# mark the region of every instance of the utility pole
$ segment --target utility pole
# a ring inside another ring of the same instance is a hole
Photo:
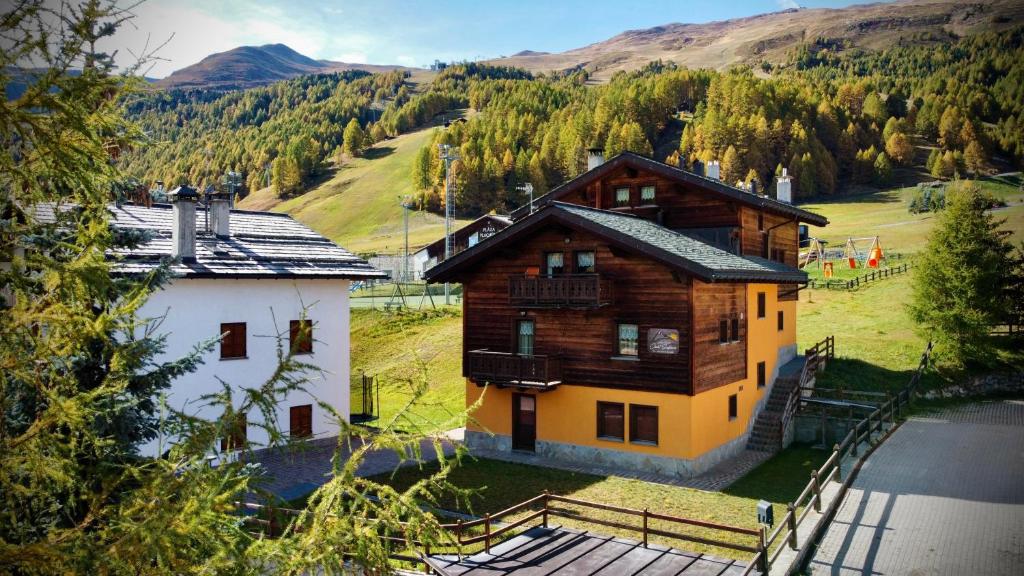
[[[458,152],[448,144],[439,144],[440,157],[445,163],[445,261],[451,257],[453,249],[453,242],[452,227],[454,216],[454,191],[451,180],[451,162],[459,158]],[[450,306],[450,285],[446,281],[445,286],[445,304]]]
[[[517,190],[525,192],[529,195],[529,212],[531,215],[534,211],[533,197],[533,193],[534,189],[531,183],[527,182],[517,187]]]
[[[229,191],[229,207],[233,208],[234,206],[235,196],[237,188],[241,186],[241,175],[234,171],[228,171],[222,178],[222,185]]]
[[[410,197],[406,196],[402,198],[401,205],[403,209],[404,235],[403,274],[404,282],[409,283],[409,211],[412,206]]]

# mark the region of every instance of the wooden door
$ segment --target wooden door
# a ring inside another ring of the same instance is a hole
[[[524,394],[513,394],[513,429],[512,448],[516,450],[535,451],[536,437],[536,396]]]
[[[312,436],[312,405],[290,406],[290,433],[292,437],[301,438]]]

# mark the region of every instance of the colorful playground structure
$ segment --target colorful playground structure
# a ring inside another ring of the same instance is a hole
[[[864,268],[880,268],[885,257],[878,235],[872,237],[848,238],[841,257],[851,269]],[[806,252],[802,252],[798,263],[800,268],[804,268],[814,261],[822,271],[825,278],[831,278],[833,274],[833,260],[839,258],[839,251],[830,251],[826,249],[827,242],[814,237],[809,238]],[[869,242],[867,249],[862,251],[865,242]]]

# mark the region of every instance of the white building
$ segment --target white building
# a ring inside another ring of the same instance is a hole
[[[167,394],[168,404],[210,418],[196,400],[204,394],[221,391],[223,380],[235,389],[257,386],[267,381],[277,365],[278,334],[283,336],[285,344],[303,350],[303,361],[318,367],[323,373],[312,373],[306,391],[292,393],[280,400],[277,412],[280,429],[300,437],[325,437],[337,434],[337,425],[315,400],[326,402],[347,419],[349,415],[350,360],[349,281],[381,278],[385,275],[357,257],[284,214],[231,210],[226,193],[210,195],[209,210],[197,210],[198,193],[185,186],[169,193],[170,205],[139,206],[127,205],[113,208],[113,225],[124,228],[143,228],[154,232],[154,239],[129,253],[114,266],[118,273],[144,273],[164,259],[179,258],[173,269],[178,277],[151,296],[140,312],[143,317],[164,317],[157,332],[169,335],[163,360],[181,357],[201,341],[227,334],[195,372],[175,381]],[[249,414],[246,437],[257,445],[267,442],[267,433],[255,424],[260,414]],[[143,454],[155,455],[167,449],[170,438],[162,438],[144,447]],[[302,339],[299,321],[305,307],[313,341]]]

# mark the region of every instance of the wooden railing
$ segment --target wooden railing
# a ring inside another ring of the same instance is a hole
[[[509,303],[514,306],[523,307],[596,307],[611,304],[613,300],[613,283],[611,279],[597,274],[576,274],[547,276],[525,275],[509,275],[508,284]]]
[[[849,473],[843,480],[842,460],[848,455],[858,458],[853,467],[857,468],[867,455],[867,451],[862,455],[858,454],[860,444],[866,441],[870,442],[872,433],[881,432],[886,421],[890,424],[890,430],[902,413],[904,407],[909,405],[919,385],[922,374],[929,364],[933,344],[929,342],[909,383],[896,394],[888,396],[887,400],[862,419],[857,421],[841,442],[835,445],[831,455],[820,468],[812,471],[810,480],[798,497],[787,505],[786,512],[775,528],[766,538],[762,551],[755,555],[750,564],[764,567],[763,572],[767,574],[785,548],[799,550],[801,543],[798,538],[798,529],[811,511],[822,512],[822,487],[833,480],[841,482],[840,492],[832,502],[833,506],[839,502],[855,476]],[[773,548],[778,541],[784,544]]]
[[[392,559],[422,564],[429,573],[428,557],[432,553],[472,553],[482,543],[482,550],[489,553],[492,547],[514,531],[532,524],[547,527],[550,518],[559,517],[581,523],[598,525],[634,533],[646,548],[652,536],[751,553],[755,559],[767,558],[765,546],[765,530],[740,527],[657,513],[646,509],[636,509],[583,500],[545,492],[535,497],[492,514],[485,514],[482,518],[439,525],[452,536],[447,546],[435,546],[432,550],[421,542],[409,541],[402,534],[382,535],[381,538],[400,547],[413,546],[417,555],[397,553],[391,555]],[[284,517],[294,518],[300,515],[300,511],[286,508],[275,508],[249,503],[239,505],[258,515],[245,518],[270,537],[282,535],[283,528],[276,519]],[[565,506],[588,510],[602,511],[626,517],[622,519],[599,518]],[[747,544],[724,539],[728,534],[750,538]],[[660,527],[652,527],[652,521],[663,523]],[[673,529],[665,529],[664,524],[671,525]],[[686,528],[699,529],[698,534]]]
[[[561,382],[561,362],[557,356],[537,355],[528,356],[516,354],[490,351],[484,349],[467,352],[468,368],[466,376],[478,383],[507,384],[530,384],[550,386]]]
[[[812,347],[805,350],[805,361],[797,385],[790,392],[780,420],[780,443],[785,438],[785,431],[799,407],[801,394],[808,388],[809,381],[814,378],[818,370],[824,368],[830,360],[834,358],[835,350],[834,334],[817,343]]]

